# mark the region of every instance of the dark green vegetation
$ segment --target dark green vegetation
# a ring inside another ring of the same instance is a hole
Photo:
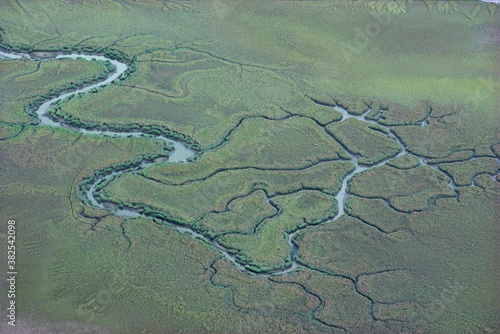
[[[167,155],[165,144],[149,138],[106,138],[32,125],[34,119],[27,111],[56,92],[96,80],[109,70],[104,63],[79,61],[0,61],[0,165],[1,241],[6,241],[6,220],[15,219],[18,225],[18,303],[19,329],[33,332],[196,333],[252,333],[271,332],[310,333],[374,332],[489,333],[498,331],[497,219],[500,197],[498,160],[500,156],[497,63],[497,6],[463,1],[343,1],[210,1],[195,3],[147,0],[51,1],[10,1],[0,4],[1,47],[16,51],[68,51],[101,53],[131,65],[124,78],[107,87],[59,104],[56,116],[78,126],[169,135],[183,140],[201,151],[190,164],[158,163],[137,173],[127,172],[101,187],[98,196],[126,207],[138,206],[158,219],[126,218],[83,204],[81,190],[93,175],[136,164],[143,156]],[[293,258],[287,243],[288,233],[299,230],[293,239],[298,248],[298,271],[279,276],[249,275],[231,264],[212,245],[169,228],[168,220],[188,226],[227,247],[251,271],[259,273],[289,266]],[[352,177],[344,216],[331,220],[339,210],[336,196],[346,175],[355,168],[346,150],[360,156],[360,163],[372,164],[395,155],[402,149],[387,128],[402,141],[409,153]],[[371,108],[367,117],[380,125],[353,119],[341,121],[335,103],[358,115]],[[421,166],[419,158],[433,165]]]

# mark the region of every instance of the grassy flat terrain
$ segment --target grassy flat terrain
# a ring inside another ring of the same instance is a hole
[[[470,185],[473,181],[474,177],[482,173],[486,173],[494,175],[500,172],[500,165],[497,159],[493,158],[485,157],[481,157],[476,159],[463,162],[445,163],[439,165],[440,169],[448,173],[453,177],[454,181],[457,185],[463,186]]]
[[[327,126],[327,131],[336,139],[345,146],[350,153],[360,155],[359,163],[367,165],[373,165],[389,157],[394,156],[401,150],[400,145],[393,139],[389,138],[384,128],[376,125],[350,118],[342,122],[334,123]]]
[[[494,277],[496,270],[494,263],[494,237],[491,233],[499,210],[492,204],[499,199],[497,189],[495,195],[475,187],[460,190],[460,203],[452,199],[439,199],[432,208],[423,212],[414,212],[408,216],[392,214],[379,215],[386,210],[384,202],[372,200],[359,202],[360,219],[374,225],[378,222],[384,230],[380,231],[356,219],[340,219],[317,228],[299,232],[299,261],[308,267],[320,269],[333,274],[345,276],[353,279],[359,291],[373,302],[373,318],[382,319],[390,318],[395,321],[409,321],[410,333],[437,319],[448,318],[456,319],[454,323],[445,322],[435,326],[437,332],[453,332],[465,327],[484,328],[486,323],[494,323],[494,313],[484,312],[484,307],[489,304],[492,310],[497,308],[494,301],[496,297],[489,292],[495,281],[483,281],[481,277]],[[387,219],[402,229],[395,232],[387,231],[381,219]],[[385,331],[397,331],[397,326]],[[375,213],[370,208],[379,209]]]
[[[0,47],[7,52],[27,52],[46,57],[63,52],[100,53],[128,64],[126,75],[94,94],[82,94],[58,105],[57,115],[75,125],[101,129],[110,128],[154,134],[166,133],[197,149],[197,155],[185,163],[157,162],[147,168],[120,173],[99,189],[94,197],[156,216],[127,218],[93,206],[81,191],[94,177],[140,161],[146,156],[169,154],[167,144],[151,138],[113,138],[78,133],[72,130],[38,125],[32,108],[60,91],[103,78],[111,70],[105,63],[80,60],[0,60],[0,245],[7,245],[7,220],[17,220],[17,329],[0,322],[0,332],[79,333],[495,333],[499,328],[497,249],[500,191],[498,171],[500,154],[498,97],[498,5],[469,1],[281,1],[49,0],[43,1],[4,1],[0,3]],[[214,245],[223,245],[247,270],[236,267]],[[334,106],[343,106],[353,116],[370,110],[365,119],[345,118]],[[174,221],[203,235],[205,239],[171,228]],[[388,161],[359,173],[351,154],[366,166]],[[297,264],[295,271],[267,275]],[[408,154],[391,159],[402,150],[401,141]],[[292,240],[296,248],[289,247],[289,234],[297,231]],[[7,285],[3,284],[0,293],[7,296]],[[345,213],[333,220],[343,206]],[[6,263],[6,251],[0,257]]]
[[[237,255],[241,262],[257,268],[262,271],[276,269],[282,269],[291,264],[290,251],[285,232],[292,232],[301,227],[309,225],[316,225],[334,217],[337,211],[336,204],[330,195],[326,195],[318,191],[311,191],[305,190],[293,194],[276,197],[271,200],[272,204],[278,208],[278,214],[265,220],[255,229],[255,233],[247,234],[236,233],[230,234],[226,234],[216,240],[227,248],[237,250]]]
[[[196,228],[211,235],[215,235],[223,233],[238,232],[242,232],[251,233],[264,219],[272,217],[277,214],[277,209],[268,202],[265,191],[258,189],[249,195],[230,202],[227,206],[227,210],[222,212],[211,212],[203,216],[200,220],[196,222]]]
[[[334,277],[321,273],[309,271],[301,271],[288,276],[279,276],[275,280],[279,282],[291,282],[299,284],[316,297],[320,302],[318,306],[313,312],[313,317],[335,328],[349,332],[365,332],[370,330],[367,325],[370,321],[369,316],[366,311],[369,307],[369,300],[365,298],[356,292],[351,281],[345,278],[339,277]]]
[[[350,158],[337,142],[331,140],[321,127],[309,119],[302,119],[298,117],[276,121],[258,117],[244,120],[226,139],[225,143],[218,148],[205,153],[194,164],[158,165],[147,169],[142,172],[146,176],[171,184],[180,184],[190,180],[198,180],[203,179],[225,170],[236,170],[246,168],[252,168],[260,170],[297,170],[307,168],[321,162]]]
[[[67,86],[79,84],[87,80],[94,80],[101,75],[105,75],[107,72],[106,66],[101,62],[91,62],[83,60],[72,60],[63,59],[56,61],[42,61],[16,60],[4,61],[0,62],[0,122],[11,123],[21,123],[28,124],[34,122],[33,118],[28,114],[29,108],[28,104],[41,95],[50,94],[55,90],[63,86]]]
[[[387,200],[393,208],[399,211],[409,212],[426,209],[432,202],[441,197],[451,197],[455,196],[455,191],[448,185],[449,177],[426,166],[421,166],[407,170],[402,170],[386,166],[380,166],[367,171],[363,174],[357,176],[350,181],[348,191],[353,194],[361,197],[372,198],[381,198]]]
[[[390,207],[384,199],[376,198],[366,198],[355,196],[350,196],[346,202],[345,208],[349,215],[357,218],[368,224],[369,224],[387,233],[395,232],[400,229],[406,229],[408,226],[408,219],[409,217],[407,213],[399,212]]]
[[[416,167],[420,165],[420,161],[419,160],[416,156],[410,154],[406,154],[391,160],[387,162],[388,167],[389,166],[394,167],[401,169],[410,169]]]
[[[209,178],[178,185],[170,185],[129,173],[123,174],[104,189],[105,196],[116,202],[143,204],[162,211],[175,220],[190,225],[205,214],[213,211],[222,213],[233,199],[246,196],[258,189],[265,189],[267,196],[284,195],[304,189],[317,189],[329,193],[336,193],[340,188],[340,179],[352,169],[352,164],[348,162],[336,162],[334,163],[326,163],[302,170],[291,171],[284,176],[282,171],[263,171],[251,169],[246,169],[230,171],[222,171]],[[323,179],[326,173],[327,178]]]

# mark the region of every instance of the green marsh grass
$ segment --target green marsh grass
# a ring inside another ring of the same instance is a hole
[[[54,1],[6,1],[0,4],[1,45],[13,51],[69,51],[102,53],[130,63],[129,74],[114,85],[62,105],[61,115],[71,115],[83,124],[124,126],[130,130],[149,125],[151,131],[169,130],[205,150],[198,160],[186,165],[156,165],[138,175],[125,174],[100,191],[120,203],[140,203],[145,210],[157,210],[192,225],[200,216],[214,221],[199,221],[199,227],[213,233],[249,231],[261,215],[257,214],[237,227],[215,219],[236,196],[247,196],[228,208],[263,212],[265,192],[284,208],[296,218],[301,204],[284,202],[304,187],[335,196],[343,177],[355,167],[348,161],[325,162],[299,171],[282,169],[306,166],[318,159],[349,159],[319,125],[339,120],[339,113],[314,103],[310,98],[341,104],[357,115],[371,105],[370,117],[391,126],[410,152],[441,164],[460,183],[479,173],[493,173],[493,166],[460,161],[474,157],[498,157],[498,90],[497,43],[492,37],[499,13],[491,5],[468,1],[378,1],[374,2],[318,1],[266,1],[178,3],[148,0]],[[43,62],[38,73],[34,62],[1,62],[2,101],[21,93],[1,107],[0,146],[3,164],[0,170],[2,221],[15,218],[21,230],[19,266],[25,269],[18,283],[20,312],[28,324],[47,323],[50,328],[69,322],[113,332],[294,332],[305,333],[330,332],[335,325],[356,333],[370,330],[381,332],[493,332],[498,325],[495,292],[498,273],[495,268],[498,182],[488,174],[477,175],[474,187],[460,187],[455,195],[443,173],[399,159],[393,166],[369,170],[353,179],[346,211],[360,220],[346,217],[299,232],[295,239],[299,247],[298,259],[304,266],[298,273],[270,279],[246,275],[225,261],[209,245],[143,218],[127,220],[86,207],[77,199],[79,183],[100,170],[131,162],[141,156],[166,152],[152,139],[117,139],[83,136],[63,129],[20,127],[32,121],[21,108],[42,99],[47,90],[101,73],[98,64],[66,60],[60,64],[77,64],[57,73],[56,62]],[[259,232],[268,239],[237,240],[248,256],[270,265],[287,261],[282,232],[298,225],[283,215]],[[257,166],[281,170],[226,170],[202,181],[173,186],[212,173],[219,163],[227,167]],[[380,25],[367,39],[361,34],[376,23]],[[277,247],[276,252],[265,258],[259,252]],[[252,192],[261,199],[251,204],[246,201]],[[24,74],[22,85],[7,81]],[[43,90],[35,79],[47,79]],[[263,151],[262,160],[249,156]],[[379,151],[385,139],[373,143]],[[303,115],[280,122],[291,114]],[[427,126],[419,124],[430,115]],[[171,185],[145,179],[150,177]]]

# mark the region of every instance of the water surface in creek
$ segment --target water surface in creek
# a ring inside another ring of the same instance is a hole
[[[42,61],[54,61],[65,58],[75,59],[80,58],[90,61],[99,60],[111,62],[117,69],[109,77],[102,81],[70,92],[66,92],[43,103],[36,111],[40,124],[55,127],[64,127],[79,132],[90,135],[117,137],[147,137],[165,142],[174,147],[166,161],[176,163],[182,163],[197,153],[187,147],[184,143],[161,136],[153,136],[140,132],[123,132],[92,130],[70,126],[59,120],[53,120],[48,115],[49,110],[58,102],[74,94],[83,93],[102,86],[107,85],[120,78],[127,69],[127,64],[98,55],[72,54],[61,54],[50,60]],[[287,268],[267,273],[256,273],[250,270],[225,248],[216,241],[208,238],[187,226],[183,226],[170,222],[164,222],[180,232],[202,240],[211,245],[221,253],[226,259],[234,264],[239,269],[252,275],[268,276],[273,275],[282,275],[294,271],[299,265],[296,260],[298,249],[291,239],[300,229],[288,234],[286,239],[290,249],[290,257],[291,263]],[[355,118],[361,121],[377,124],[385,128],[387,135],[396,140],[402,149],[395,157],[388,158],[374,165],[366,166],[358,163],[358,156],[351,154],[351,161],[355,164],[355,168],[343,178],[341,189],[335,197],[339,208],[337,215],[332,219],[335,220],[345,214],[344,205],[349,195],[346,191],[348,181],[358,174],[369,168],[380,166],[392,159],[407,153],[403,143],[392,132],[390,127],[382,125],[373,120],[365,119],[369,109],[362,115],[353,115],[348,113],[346,109],[339,106],[333,107],[342,113],[342,121],[348,118]],[[155,162],[143,161],[139,166],[121,171],[114,171],[95,179],[86,193],[87,198],[93,206],[100,209],[111,210],[117,215],[125,218],[136,217],[150,217],[136,210],[125,208],[120,209],[117,205],[99,202],[94,196],[97,185],[125,172],[136,172],[153,164]],[[20,59],[34,59],[26,54],[14,54],[0,50],[0,58],[13,60]],[[437,170],[437,165],[428,164],[425,158],[419,157],[421,163]],[[450,180],[450,186],[456,190],[455,184]],[[422,122],[422,126],[426,126],[426,122]]]

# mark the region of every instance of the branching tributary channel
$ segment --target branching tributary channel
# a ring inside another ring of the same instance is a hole
[[[92,89],[106,85],[121,77],[128,67],[126,64],[97,55],[71,54],[61,54],[50,60],[66,58],[109,61],[116,67],[116,71],[105,80],[74,91],[67,92],[42,104],[36,111],[40,124],[56,127],[67,127],[73,130],[86,134],[101,136],[133,137],[146,137],[167,142],[175,148],[168,158],[167,162],[184,162],[189,158],[195,155],[195,152],[188,148],[183,143],[161,136],[153,136],[140,132],[119,132],[95,130],[88,130],[84,128],[77,128],[70,126],[59,120],[54,120],[47,116],[49,111],[57,102],[67,98],[73,94],[84,93]],[[198,233],[191,228],[168,222],[172,227],[183,233],[187,233],[212,245],[239,269],[252,275],[266,276],[286,274],[296,269],[299,265],[296,260],[297,248],[292,241],[293,237],[300,229],[288,235],[287,239],[290,247],[292,264],[288,268],[270,273],[256,273],[248,269],[223,247],[215,241],[208,238]],[[150,166],[153,162],[143,161],[139,167],[118,171],[113,171],[106,175],[96,178],[86,194],[89,201],[97,208],[111,210],[117,215],[125,218],[141,216],[151,218],[146,215],[137,211],[129,209],[121,209],[107,205],[96,200],[94,196],[94,190],[98,184],[124,172],[137,171]],[[346,191],[348,181],[355,175],[369,168],[383,165],[389,160],[396,157],[387,158],[375,165],[367,166],[358,163],[358,157],[348,152],[351,156],[351,160],[355,165],[354,170],[344,177],[340,191],[335,197],[339,206],[339,210],[333,221],[344,215],[344,205],[348,195]],[[343,108],[336,106],[334,108],[343,114],[342,121],[348,118],[353,117],[362,121],[374,123],[385,128],[388,136],[394,137],[401,147],[401,151],[395,157],[401,156],[407,152],[402,142],[392,132],[388,126],[384,126],[375,121],[366,119],[365,116],[369,111],[360,116],[351,115]],[[23,55],[8,53],[0,51],[0,59],[20,59],[24,58],[33,59],[30,55],[24,54]],[[427,164],[425,159],[420,157],[421,163],[437,170],[435,165]],[[450,180],[450,186],[456,190],[456,185]]]

